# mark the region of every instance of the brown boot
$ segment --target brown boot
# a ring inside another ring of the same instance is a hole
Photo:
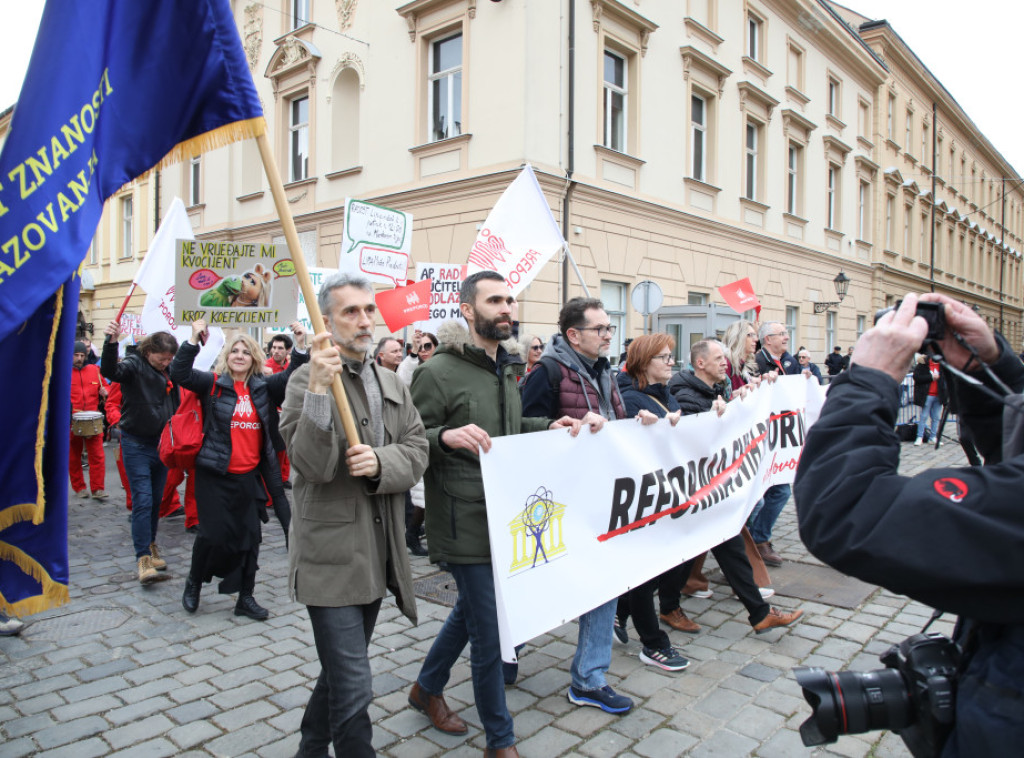
[[[466,734],[468,728],[463,720],[454,712],[450,709],[442,695],[430,695],[423,691],[417,682],[415,682],[407,700],[415,709],[427,715],[433,727],[444,733],[456,735]]]
[[[752,627],[757,634],[763,633],[773,628],[790,625],[803,615],[803,610],[798,610],[791,612],[782,612],[775,608],[771,607],[767,616],[760,622]]]
[[[700,631],[701,627],[699,624],[689,619],[680,608],[676,608],[666,614],[659,614],[659,618],[673,629],[688,633],[696,633]]]
[[[495,749],[485,748],[484,753],[484,758],[519,758],[519,754],[515,746],[510,746],[510,747]]]
[[[771,542],[765,542],[763,543],[757,543],[756,547],[764,563],[769,566],[776,567],[782,566],[783,560],[779,554],[775,552]]]
[[[165,571],[167,568],[167,563],[160,556],[160,554],[155,542],[150,544],[149,548],[152,567],[158,571]]]
[[[158,574],[152,564],[152,558],[148,555],[143,555],[138,560],[138,581],[142,584],[149,584],[159,579]]]

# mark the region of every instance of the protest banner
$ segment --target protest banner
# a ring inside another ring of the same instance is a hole
[[[405,285],[411,248],[412,224],[412,214],[346,197],[345,206],[343,242],[339,259],[339,270],[361,273],[373,282],[397,286]]]
[[[756,309],[756,319],[760,317],[761,305],[748,278],[744,278],[718,288],[719,292],[728,306],[738,313],[742,313],[751,309]]]
[[[295,320],[297,305],[297,288],[294,262],[287,251],[270,244],[243,243],[224,241],[178,239],[176,245],[175,288],[174,316],[178,321],[189,322],[204,318],[211,326],[230,327],[259,327],[287,325]]]
[[[430,280],[421,280],[410,285],[378,292],[375,299],[377,307],[389,331],[393,333],[421,319],[429,311],[430,291]]]
[[[416,322],[415,328],[424,332],[436,333],[441,324],[452,319],[462,319],[459,303],[459,295],[462,284],[466,276],[467,266],[463,264],[419,263],[416,267],[416,280],[431,279],[429,314],[426,319]]]
[[[531,166],[528,163],[504,192],[487,217],[471,249],[468,260],[468,275],[483,270],[494,270],[505,278],[513,296],[517,296],[537,275],[545,263],[566,245]]]
[[[324,330],[323,323],[314,328],[310,318],[308,308],[303,292],[299,289],[296,314],[295,320],[302,324],[310,336]],[[335,269],[319,267],[310,267],[309,272],[309,277],[315,291],[318,292],[325,277],[331,273],[335,273]],[[287,333],[291,332],[288,326],[276,326],[268,329],[270,334]]]
[[[141,315],[127,312],[122,315],[120,324],[121,334],[132,338],[133,345],[138,339],[146,334],[143,327]]]
[[[494,438],[490,452],[480,454],[504,660],[513,660],[513,647],[557,627],[739,533],[750,511],[768,486],[792,482],[808,427],[816,420],[824,400],[824,388],[801,377],[785,377],[729,404],[722,418],[711,412],[684,417],[674,428],[666,419],[645,427],[630,419],[610,422],[596,435],[584,430],[574,439],[564,429]]]

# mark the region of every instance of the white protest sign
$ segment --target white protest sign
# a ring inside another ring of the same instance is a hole
[[[609,422],[598,434],[583,433],[573,439],[564,429],[494,438],[490,452],[481,455],[494,579],[500,601],[498,610],[503,659],[513,660],[513,647],[546,632],[738,534],[753,507],[769,485],[793,482],[807,428],[816,420],[824,400],[824,388],[801,377],[785,377],[770,385],[764,384],[745,399],[730,402],[722,418],[711,412],[685,417],[673,428],[666,419],[645,427],[631,419]]]
[[[135,338],[143,336],[147,333],[143,327],[141,315],[128,312],[122,314],[120,325],[120,333],[133,338],[133,345],[136,340]]]
[[[323,330],[323,325],[319,325],[315,330],[310,319],[307,305],[302,290],[298,288],[297,312],[295,320],[301,323],[305,328],[310,337]],[[326,268],[314,267],[308,269],[314,292],[318,293],[325,277],[337,270]],[[280,326],[267,330],[272,334],[289,332],[288,327]]]
[[[297,290],[294,262],[286,249],[274,245],[225,241],[178,239],[176,245],[174,314],[177,321],[186,323],[205,318],[210,326],[229,327],[265,327],[286,325],[293,322],[296,314]]]
[[[419,282],[425,279],[431,279],[430,319],[416,322],[415,328],[425,332],[436,333],[439,326],[446,321],[454,319],[462,320],[459,304],[459,293],[465,277],[466,266],[461,264],[429,263],[421,263],[416,265],[416,278]]]
[[[339,259],[339,270],[361,273],[372,281],[393,286],[404,286],[406,282],[411,248],[412,214],[387,208],[363,201],[346,198],[343,239]]]

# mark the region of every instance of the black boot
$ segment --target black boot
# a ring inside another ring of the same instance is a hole
[[[420,537],[407,533],[406,539],[407,545],[412,555],[417,556],[428,556],[428,550],[421,545]]]
[[[201,588],[201,582],[194,580],[190,574],[186,579],[185,587],[182,598],[182,604],[185,610],[190,613],[195,613],[198,607],[199,603]]]
[[[246,616],[252,619],[261,621],[266,620],[269,616],[269,612],[264,608],[259,605],[251,594],[239,595],[234,611],[235,616]]]

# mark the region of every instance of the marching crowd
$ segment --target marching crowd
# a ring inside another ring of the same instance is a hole
[[[600,300],[575,297],[560,310],[557,332],[547,340],[532,334],[513,339],[512,297],[501,275],[484,271],[465,279],[459,303],[468,328],[449,321],[435,334],[417,332],[409,355],[400,339],[386,336],[372,349],[376,317],[373,287],[365,279],[341,273],[327,277],[318,297],[326,328],[308,345],[300,323],[271,339],[266,351],[245,333],[228,338],[211,372],[193,368],[207,325],[198,320],[181,346],[170,333],[151,334],[119,361],[119,323],[108,324],[99,363],[89,345],[76,342],[72,385],[73,425],[69,472],[76,499],[105,499],[101,398],[108,427],[119,430],[118,464],[131,512],[131,535],[140,584],[168,578],[157,540],[159,519],[180,508],[177,487],[186,478],[185,526],[196,535],[181,602],[187,613],[198,612],[202,586],[218,576],[220,593],[238,594],[234,614],[264,621],[270,614],[255,599],[261,527],[272,508],[289,540],[289,593],[308,608],[321,669],[302,722],[299,756],[323,756],[332,743],[337,756],[372,755],[372,679],[367,649],[383,597],[389,590],[413,624],[416,612],[408,554],[426,555],[454,576],[459,598],[430,649],[407,699],[443,733],[464,734],[468,727],[443,697],[452,667],[469,643],[473,691],[489,755],[518,756],[504,688],[516,680],[517,664],[502,663],[479,454],[488,452],[493,437],[549,429],[598,434],[608,419],[635,418],[645,424],[715,410],[785,373],[821,379],[805,348],[789,354],[789,333],[780,322],[735,321],[720,338],[701,339],[689,349],[689,367],[675,371],[675,341],[665,333],[633,338],[617,370],[607,359],[615,330]],[[683,598],[711,596],[701,554],[582,615],[567,694],[571,703],[624,715],[634,704],[607,681],[615,641],[628,641],[630,619],[641,642],[640,660],[670,672],[689,665],[662,627],[694,635],[701,629],[682,609]],[[791,492],[788,484],[768,489],[740,533],[710,550],[757,633],[793,624],[803,613],[773,608],[769,567],[783,564],[771,543],[772,528]],[[189,392],[202,408],[203,442],[191,470],[166,469],[158,452],[161,431]],[[329,388],[340,375],[360,439],[349,440]],[[837,346],[825,362],[830,376],[845,370],[850,362]],[[89,488],[82,472],[83,446],[88,456]],[[293,502],[284,495],[294,471]]]

